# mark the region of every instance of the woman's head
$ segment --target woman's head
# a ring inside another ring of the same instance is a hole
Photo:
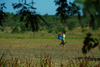
[[[66,31],[63,32],[66,33]]]

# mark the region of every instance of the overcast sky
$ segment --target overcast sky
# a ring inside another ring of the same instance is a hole
[[[56,10],[58,6],[55,6],[54,0],[33,0],[35,2],[35,4],[33,6],[37,8],[36,11],[38,13],[42,15],[46,14],[46,13],[50,15],[52,15],[56,14]],[[6,12],[10,12],[11,14],[11,12],[16,13],[17,10],[14,10],[12,6],[12,3],[19,3],[19,0],[0,0],[0,3],[5,3],[5,6],[8,8],[3,10]],[[28,3],[32,1],[32,0],[25,0],[28,2],[26,3]],[[66,0],[69,2],[73,2],[73,0]]]

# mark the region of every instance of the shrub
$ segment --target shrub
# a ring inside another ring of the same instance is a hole
[[[54,24],[51,24],[45,28],[48,30],[48,33],[56,33],[56,29]]]
[[[0,30],[3,32],[5,29],[5,27],[1,27]]]
[[[15,27],[14,27],[11,33],[20,33],[21,31],[21,29],[17,26]]]
[[[83,32],[87,32],[88,30],[83,28],[82,31]]]
[[[24,23],[21,23],[20,25],[21,33],[25,32],[26,30],[27,32],[27,29]]]
[[[48,33],[56,33],[65,31],[65,28],[66,26],[60,23],[56,24],[49,24],[51,25],[46,27],[46,28],[48,31]]]
[[[58,25],[56,28],[58,32],[62,32],[65,31],[65,26],[63,25]]]
[[[46,28],[42,26],[42,27],[39,28],[40,31],[46,30]]]
[[[76,27],[76,23],[74,22],[70,22],[68,25],[68,30],[72,30]]]
[[[50,29],[49,28],[48,33],[55,33],[55,30],[54,29]]]

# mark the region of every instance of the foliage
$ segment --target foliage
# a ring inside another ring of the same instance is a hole
[[[65,31],[65,27],[66,27],[64,24],[60,23],[55,23],[57,22],[53,23],[55,22],[51,22],[48,24],[50,25],[45,28],[48,30],[48,33],[56,33]]]
[[[90,28],[91,26],[94,31],[96,29],[95,24],[96,22],[95,21],[97,20],[97,26],[100,27],[100,19],[99,21],[100,15],[100,8],[99,10],[100,4],[100,0],[90,0],[92,1],[86,0],[75,0],[77,4],[78,3],[81,4],[83,7],[83,14],[85,18],[90,17],[91,18],[90,21]]]
[[[63,31],[59,29],[63,29],[64,31],[64,27],[70,27],[69,28],[70,30],[72,26],[74,30],[75,27],[79,27],[82,26],[82,28],[91,26],[89,24],[91,23],[89,23],[91,18],[90,17],[84,18],[82,15],[81,19],[82,17],[81,22],[80,24],[77,19],[78,16],[76,15],[72,15],[68,14],[70,15],[67,14],[68,18],[66,18],[67,20],[65,24],[64,23],[62,24],[61,25],[61,26],[57,24],[61,23],[60,18],[61,20],[61,16],[59,14],[58,16],[54,15],[49,15],[47,14],[43,15],[39,15],[34,11],[33,13],[30,8],[29,7],[30,7],[31,7],[31,3],[30,5],[29,3],[30,6],[29,6],[28,8],[28,4],[26,5],[24,2],[20,2],[20,6],[21,4],[20,8],[23,9],[18,11],[17,12],[16,16],[14,13],[10,13],[8,12],[6,13],[7,17],[4,22],[7,22],[2,24],[4,25],[2,26],[6,26],[4,27],[8,26],[12,27],[16,26],[20,26],[21,23],[25,24],[28,29],[28,31],[30,31],[34,30],[32,31],[36,30],[34,31],[39,30],[45,30],[44,28],[40,28],[45,26],[47,30],[53,32],[58,33],[56,32],[60,32]],[[96,19],[95,23],[93,28],[96,29],[100,28],[98,26],[98,19]],[[19,9],[19,7],[17,7],[18,5],[18,3],[14,3],[16,4],[13,4],[13,6],[15,9]],[[27,10],[29,8],[29,10],[27,15],[26,13],[25,15],[24,11],[27,12]],[[21,19],[22,17],[23,15],[23,19]],[[70,5],[69,5],[70,7],[72,6]],[[27,7],[26,8],[26,9],[23,8]],[[76,24],[75,25],[75,26],[72,25]],[[24,21],[19,21],[22,20]],[[35,10],[34,8],[33,10]],[[44,20],[45,18],[45,22]],[[64,26],[62,25],[64,24]],[[35,28],[32,28],[33,27]]]
[[[49,29],[48,33],[56,33],[58,32],[54,29]]]
[[[11,27],[12,31],[16,30],[15,32],[18,33],[16,32],[17,30],[18,31],[17,27],[18,28],[20,29],[20,33],[24,33],[24,32],[28,31],[28,30],[25,25],[25,23],[21,22],[16,22],[18,23],[14,22],[17,23],[12,26]],[[12,24],[13,24],[13,23],[12,22]]]
[[[79,13],[80,8],[74,3],[71,3],[71,2],[68,4],[67,0],[54,0],[55,4],[59,6],[56,10],[58,12],[55,14],[61,16],[61,21],[62,23],[66,23],[66,19],[70,18],[68,16],[68,15],[77,14],[78,14],[79,18],[80,16],[80,11]]]
[[[24,23],[22,23],[21,22],[20,27],[22,33],[27,31],[27,29]]]
[[[83,32],[87,32],[88,30],[83,28],[82,31]]]
[[[46,25],[41,19],[38,26],[39,30],[42,30],[40,31],[45,30],[49,30],[47,31],[54,29],[55,31],[54,30],[55,33],[60,32],[62,31],[60,30],[59,32],[58,29],[66,27],[70,26],[68,27],[73,27],[70,25],[75,24],[74,28],[73,29],[77,27],[79,27],[83,25],[83,30],[84,28],[85,27],[89,27],[89,22],[90,18],[83,18],[81,23],[78,22],[77,17],[78,16],[70,16],[70,17],[65,24],[62,24],[60,21],[60,16],[59,16],[55,18],[56,15],[47,15],[45,18],[44,15],[40,15],[45,19],[45,22],[46,20],[48,25]],[[20,26],[25,26],[26,23],[24,21],[20,21],[20,15],[16,15],[8,12],[5,14],[7,14],[7,18],[6,19],[4,24],[3,22],[3,27],[8,27],[6,26],[11,27],[12,27],[12,28],[16,26],[22,27]],[[31,24],[28,24],[27,32],[28,31],[32,31]],[[98,27],[97,24],[98,25],[96,21],[96,26],[98,29]],[[43,28],[46,27],[46,29]],[[58,26],[60,27],[57,27]]]
[[[2,25],[2,21],[4,21],[6,16],[6,14],[3,10],[5,7],[6,9],[5,3],[1,3],[3,4],[0,4],[0,26],[4,26]]]
[[[68,30],[72,30],[76,27],[76,23],[74,22],[70,22],[68,25]]]
[[[28,24],[30,24],[32,28],[32,31],[38,31],[39,27],[38,26],[40,22],[40,19],[44,21],[46,23],[42,17],[38,14],[36,14],[35,9],[37,9],[33,7],[34,2],[33,1],[33,0],[32,1],[31,3],[27,4],[26,1],[27,0],[25,0],[23,4],[23,0],[21,4],[21,2],[19,3],[14,3],[12,4],[14,9],[19,9],[21,10],[17,11],[17,15],[20,15],[20,21],[25,21],[27,23],[25,25],[28,29]]]
[[[83,16],[81,16],[81,22],[80,23],[82,28],[86,27],[90,27],[90,17],[83,18],[85,17]]]
[[[66,26],[62,24],[58,24],[56,27],[56,30],[59,32],[64,32],[65,30],[65,28]]]
[[[27,31],[32,31],[31,25],[29,23],[28,26]],[[26,27],[26,26],[25,25],[25,27]]]
[[[33,6],[34,3],[33,0],[29,3],[26,2],[26,0],[19,0],[19,3],[13,3],[12,5],[14,9],[19,9],[16,14],[16,15],[13,13],[6,12],[6,13],[3,11],[5,7],[5,3],[0,4],[0,25],[9,26],[14,27],[12,26],[16,26],[16,24],[20,24],[20,21],[23,22],[28,29],[29,30],[36,31],[40,30],[40,27],[47,26],[48,28],[48,30],[57,32],[60,31],[58,30],[62,28],[64,29],[63,25],[62,27],[61,25],[60,28],[58,24],[58,28],[56,25],[61,22],[66,26],[69,27],[70,30],[72,26],[73,28],[74,23],[75,23],[75,26],[74,27],[78,27],[81,26],[82,28],[90,26],[91,27],[93,28],[91,29],[99,29],[100,25],[99,21],[100,15],[99,17],[100,12],[99,8],[100,4],[99,5],[100,1],[99,0],[95,0],[94,2],[94,0],[90,1],[82,0],[75,0],[75,2],[71,3],[71,2],[69,3],[65,0],[61,1],[63,0],[54,0],[56,6],[57,4],[58,8],[55,10],[57,11],[56,15],[49,15],[46,13],[45,15],[41,15],[37,14],[35,10],[37,9],[34,7]],[[79,22],[81,23],[76,23],[77,22],[77,18],[75,17],[79,17],[80,20],[80,4],[79,6],[75,4],[78,4],[76,3],[81,4],[82,4],[83,8],[83,16],[81,16],[81,20]],[[52,22],[52,26],[53,26],[52,28],[50,24],[48,23]],[[71,20],[69,24],[69,19]],[[43,29],[42,27],[41,30]],[[76,21],[74,22],[72,21]],[[6,21],[3,21],[4,20]],[[7,23],[4,23],[5,22]]]
[[[2,32],[5,30],[5,27],[3,27],[1,28],[0,29]]]
[[[11,33],[20,33],[21,32],[20,27],[16,26],[15,29],[14,27]]]

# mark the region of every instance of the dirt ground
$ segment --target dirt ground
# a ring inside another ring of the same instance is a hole
[[[61,61],[65,63],[67,62],[68,58],[71,60],[75,60],[77,57],[82,58],[83,56],[81,49],[82,49],[83,43],[83,39],[67,39],[65,40],[70,42],[68,43],[66,43],[64,47],[60,46],[59,47],[60,41],[61,40],[55,39],[0,39],[0,57],[4,52],[9,51],[6,56],[10,58],[12,54],[13,57],[19,57],[24,58],[26,56],[28,58],[34,58],[32,59],[36,58],[39,59],[41,52],[43,55],[44,51],[46,55],[52,56],[52,59],[54,63],[60,63]],[[95,48],[91,50],[91,51],[87,53],[87,56],[90,56],[92,62],[93,56],[98,59],[99,62],[100,60],[100,52],[98,48],[98,47]]]

